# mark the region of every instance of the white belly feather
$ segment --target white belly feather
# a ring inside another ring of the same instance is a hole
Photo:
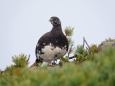
[[[45,53],[40,55],[39,55],[39,53],[37,53],[37,58],[39,58],[39,56],[40,56],[40,58],[42,58],[44,62],[45,61],[45,62],[49,62],[53,60],[56,60],[56,59],[62,58],[68,52],[66,51],[66,46],[62,47],[61,49],[60,47],[54,47],[51,44],[44,47],[44,48],[41,49],[42,52]],[[39,51],[38,52],[39,52]]]

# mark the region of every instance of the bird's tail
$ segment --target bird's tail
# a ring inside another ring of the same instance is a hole
[[[35,61],[30,67],[30,68],[36,66],[38,66],[38,63]]]

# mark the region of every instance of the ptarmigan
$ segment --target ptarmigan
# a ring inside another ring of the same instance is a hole
[[[52,60],[56,60],[63,57],[67,52],[68,50],[68,42],[66,37],[63,33],[61,26],[61,22],[59,18],[57,17],[51,17],[49,21],[50,21],[53,26],[53,27],[50,32],[45,33],[38,41],[37,45],[36,46],[35,52],[36,56],[36,63],[39,62],[46,62],[50,63]]]

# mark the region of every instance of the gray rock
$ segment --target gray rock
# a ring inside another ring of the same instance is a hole
[[[102,49],[104,47],[111,45],[111,46],[115,46],[115,42],[109,42],[105,41],[101,43],[98,47],[98,49],[99,53]]]

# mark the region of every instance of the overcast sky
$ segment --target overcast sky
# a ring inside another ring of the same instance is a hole
[[[5,69],[5,67],[10,66],[12,63],[12,56],[22,54],[20,53],[24,53],[27,55],[31,54],[30,55],[30,63],[31,65],[34,61],[36,57],[35,56],[35,49],[38,39],[45,33],[51,30],[52,26],[49,21],[49,20],[51,16],[55,16],[59,17],[62,23],[62,25],[63,31],[66,26],[70,26],[75,28],[74,31],[73,39],[75,43],[75,46],[82,44],[83,37],[85,37],[87,41],[90,45],[93,44],[100,44],[106,38],[115,38],[115,0],[56,0],[6,0],[0,0],[0,69]]]

